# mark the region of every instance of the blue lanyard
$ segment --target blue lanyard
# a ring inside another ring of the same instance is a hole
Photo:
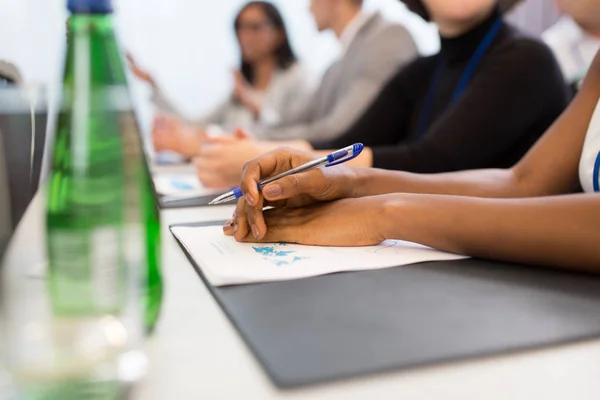
[[[466,67],[451,98],[450,105],[452,105],[459,99],[471,80],[477,67],[499,32],[503,23],[502,19],[498,19],[481,42]],[[435,96],[438,89],[440,77],[443,69],[443,65],[441,57],[440,57],[433,79],[431,86],[427,95],[424,107],[420,117],[418,129],[418,137],[421,138],[424,134],[428,127],[429,122]]]
[[[600,192],[600,152],[599,152],[596,159],[593,171],[593,188],[594,192]]]

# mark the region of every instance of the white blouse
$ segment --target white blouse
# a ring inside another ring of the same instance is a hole
[[[599,101],[588,129],[580,162],[579,174],[582,187],[584,191],[589,193],[594,192],[600,192],[600,112],[600,101]]]

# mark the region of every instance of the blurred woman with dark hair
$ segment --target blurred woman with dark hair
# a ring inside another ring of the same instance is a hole
[[[240,69],[233,72],[234,84],[233,94],[213,111],[198,121],[185,121],[193,124],[187,129],[204,131],[210,126],[217,126],[226,131],[232,131],[236,128],[252,129],[277,124],[284,115],[295,112],[298,105],[303,103],[313,90],[305,71],[298,62],[290,43],[285,25],[281,14],[273,4],[263,1],[252,1],[245,5],[237,15],[234,26],[241,53]],[[157,131],[164,131],[165,136],[169,134],[170,125],[182,123],[181,116],[167,100],[160,90],[151,75],[137,66],[132,57],[128,56],[133,73],[139,78],[149,83],[154,89],[154,100],[161,114],[169,114],[181,117],[177,120],[164,115],[158,117],[156,123],[165,127]],[[157,150],[160,150],[160,133],[155,138]]]

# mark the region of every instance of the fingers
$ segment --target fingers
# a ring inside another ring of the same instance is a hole
[[[254,239],[259,240],[266,234],[268,229],[263,217],[264,200],[261,195],[257,200],[252,203],[247,198],[249,196],[247,193],[246,198],[247,205],[246,206],[247,219]]]
[[[225,177],[217,173],[211,171],[199,170],[197,172],[197,177],[204,187],[208,189],[224,189],[233,186],[229,180]]]
[[[260,196],[258,189],[258,182],[262,179],[278,172],[277,167],[284,163],[279,159],[283,157],[279,153],[271,152],[253,159],[245,164],[242,173],[242,179],[241,188],[244,194],[247,195],[248,202],[252,204],[256,204],[255,199],[257,202]]]
[[[171,150],[170,142],[164,133],[156,132],[155,131],[152,135],[152,143],[154,148],[156,152]]]
[[[243,199],[239,199],[236,208],[234,215],[233,222],[234,222],[233,233],[236,240],[241,241],[245,239],[250,233],[250,228],[248,222],[246,211],[246,201]]]
[[[154,145],[162,147],[166,150],[170,150],[176,152],[189,158],[191,158],[199,154],[199,153],[202,148],[199,138],[192,132],[182,130],[178,130],[156,129],[152,135]]]
[[[303,235],[303,227],[299,217],[294,217],[289,210],[282,209],[265,211],[265,218],[267,229],[263,234],[256,238],[252,234],[240,235],[235,236],[236,240],[242,242],[277,243],[281,242],[292,243],[297,243]]]
[[[167,126],[167,120],[162,115],[157,115],[154,120],[152,131],[152,139],[153,145],[156,151],[172,150],[172,144],[173,140]]]
[[[264,201],[258,189],[258,182],[260,181],[262,172],[259,164],[248,164],[244,167],[243,178],[241,186],[245,201],[247,204],[248,219],[255,239],[262,237],[266,232],[267,228],[262,215]]]
[[[292,154],[287,150],[277,150],[265,154],[252,160],[245,165],[242,174],[242,178],[241,189],[245,196],[249,209],[249,217],[251,221],[258,229],[258,234],[259,238],[263,237],[267,229],[263,216],[263,210],[264,202],[263,197],[271,203],[275,203],[282,204],[277,200],[283,200],[301,192],[302,188],[309,183],[304,183],[307,178],[299,176],[291,176],[268,185],[263,188],[262,193],[258,191],[258,185],[261,180],[290,169],[292,166]]]
[[[248,217],[248,204],[242,197],[238,202],[231,221],[229,221],[222,227],[225,235],[234,237],[237,241],[244,242],[259,242],[263,241],[274,240],[281,236],[282,231],[285,234],[285,230],[281,231],[276,228],[274,224],[267,232],[266,225],[263,226],[261,232],[255,234],[252,228],[253,224]]]
[[[192,159],[192,161],[196,168],[196,174],[201,183],[207,188],[223,188],[231,186],[229,183],[221,173],[219,167],[214,163],[218,163],[218,160],[203,158],[205,157],[196,157]]]
[[[269,201],[275,201],[289,199],[302,194],[311,194],[314,190],[314,183],[318,178],[318,171],[312,171],[304,173],[289,176],[278,180],[265,186],[262,191],[265,198]]]
[[[239,128],[237,129],[236,129],[234,134],[235,138],[242,140],[249,139],[253,138],[252,137],[252,134],[243,129]]]
[[[241,161],[237,158],[236,154],[233,154],[225,149],[226,146],[214,146],[202,146],[197,156],[192,160],[196,168],[197,175],[200,180],[206,187],[213,188],[220,188],[233,187],[238,185],[240,181],[240,172],[242,168]]]
[[[223,227],[224,234],[227,236],[233,236],[234,234],[234,221],[233,219],[229,221],[225,223],[225,224]]]
[[[252,160],[245,165],[243,170],[241,187],[246,204],[246,217],[252,232],[252,236],[254,240],[261,240],[267,234],[269,229],[266,224],[263,215],[264,199],[258,188],[259,181],[278,172],[278,168],[284,170],[280,167],[290,162],[286,162],[286,157],[280,152],[271,152]]]
[[[163,114],[157,114],[154,118],[153,124],[153,128],[155,131],[159,131],[171,133],[177,133],[182,127],[182,123],[176,119]]]
[[[145,70],[139,67],[139,66],[134,59],[131,53],[127,52],[126,55],[126,59],[128,60],[130,68],[134,75],[140,79],[145,81],[155,87],[157,86],[152,76]]]

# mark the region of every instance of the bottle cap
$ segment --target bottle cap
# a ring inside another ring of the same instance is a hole
[[[70,12],[76,14],[106,14],[113,13],[112,0],[68,0],[67,7]]]

